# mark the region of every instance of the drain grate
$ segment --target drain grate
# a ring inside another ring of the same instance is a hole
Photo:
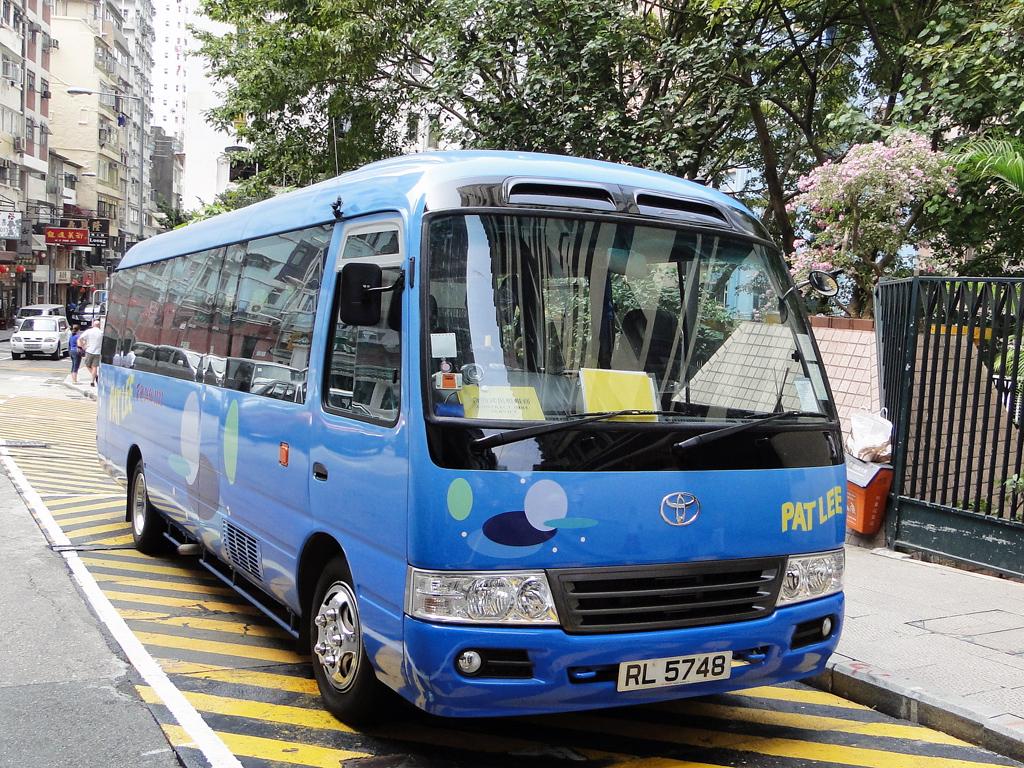
[[[46,442],[23,440],[6,440],[2,442],[4,446],[10,448],[49,448],[50,446]]]

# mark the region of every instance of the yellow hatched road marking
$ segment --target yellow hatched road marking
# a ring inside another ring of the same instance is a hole
[[[147,573],[170,575],[208,580],[215,580],[212,575],[187,568],[159,564],[160,560],[148,562],[106,558],[87,554],[82,554],[82,560],[91,566]]]
[[[378,738],[405,741],[486,753],[502,753],[536,751],[539,758],[551,746],[544,743],[493,734],[465,732],[441,727],[425,727],[409,723],[398,726],[355,730],[343,724],[325,711],[321,710],[245,701],[197,693],[183,692],[187,700],[199,711],[219,715],[257,719],[265,722],[355,734],[360,733]],[[592,759],[616,760],[616,765],[654,768],[661,766],[676,768],[704,766],[704,764],[658,758],[651,762],[625,755],[594,750],[578,750]],[[137,686],[142,699],[153,704],[156,696],[144,686]],[[236,755],[254,756],[236,751],[225,733],[217,732]],[[272,744],[292,744],[268,739],[262,740]]]
[[[73,507],[58,511],[54,509],[52,504],[49,506],[51,513],[58,522],[62,524],[75,520],[77,518],[68,516],[74,515],[76,516],[86,513],[93,512],[98,510],[106,512],[109,515],[124,515],[124,506],[121,499],[111,499],[111,500],[87,504],[76,503]]]
[[[134,586],[144,588],[187,592],[201,594],[229,596],[235,594],[233,589],[197,584],[151,579],[146,579],[114,574],[97,573],[93,575],[97,582],[112,582],[121,586]]]
[[[615,735],[655,742],[665,742],[705,748],[717,748],[789,758],[820,761],[827,764],[839,764],[872,768],[992,768],[992,763],[899,753],[886,749],[871,749],[779,738],[770,738],[740,734],[719,732],[631,720],[620,720],[582,715],[564,715],[559,717],[558,724],[560,728]],[[550,727],[551,721],[532,717],[524,719]]]
[[[967,743],[946,734],[923,727],[885,722],[866,723],[838,718],[800,713],[788,713],[712,704],[701,702],[678,702],[671,707],[657,706],[657,709],[700,715],[726,720],[741,721],[819,731],[830,731],[879,737],[886,737],[968,747]]]
[[[257,615],[262,615],[261,611],[253,606],[242,603],[238,604],[164,596],[103,589],[105,596],[112,601],[195,609],[216,613],[245,613]]]
[[[339,768],[343,761],[356,758],[369,757],[371,753],[341,750],[230,733],[216,732],[216,734],[235,755],[315,768]],[[161,725],[172,746],[195,746],[184,730],[177,726]]]
[[[291,651],[260,646],[218,641],[202,640],[165,634],[142,632],[134,632],[137,638],[146,645],[205,653],[209,653],[246,659],[287,663],[300,663],[306,659]]]
[[[244,669],[205,668],[201,665],[195,665],[197,669],[189,670],[183,664],[177,671],[186,675],[219,682],[315,695],[319,693],[316,680],[286,675],[281,675]]]
[[[290,639],[290,635],[280,629],[234,621],[228,621],[194,617],[180,616],[168,616],[143,611],[121,610],[122,618],[144,622],[148,624],[186,627],[199,630],[220,632],[238,635],[271,638],[286,640]]]
[[[861,710],[870,710],[870,708],[841,698],[833,694],[810,688],[804,689],[781,687],[768,687],[762,686],[736,691],[737,695],[799,703],[806,703]]]
[[[128,527],[128,523],[122,521],[117,523],[69,531],[65,531],[69,538],[82,537],[123,530]]]
[[[133,539],[130,533],[125,535],[114,537],[104,538],[91,543],[96,544],[101,544],[113,546],[116,545],[120,545],[132,543]]]
[[[49,506],[51,513],[55,518],[59,518],[61,515],[83,511],[88,511],[94,508],[101,508],[120,501],[124,498],[122,494],[102,494],[104,495],[91,494],[86,496],[78,494],[65,496],[55,503]],[[100,498],[106,498],[111,500],[105,504],[97,502],[94,506],[82,503],[96,501]],[[66,507],[70,507],[74,505],[73,509],[63,509]]]
[[[102,513],[75,517],[55,518],[59,525],[67,532],[68,527],[89,522],[93,522],[101,520],[108,520],[119,518],[119,512],[108,509],[107,511]],[[120,523],[124,524],[123,519]]]

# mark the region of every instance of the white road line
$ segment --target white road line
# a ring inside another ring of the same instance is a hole
[[[239,761],[176,687],[134,634],[104,594],[76,551],[61,551],[72,573],[97,614],[120,645],[128,659],[145,681],[156,693],[178,723],[194,741],[213,768],[243,768]],[[0,438],[0,460],[52,543],[56,545],[68,545],[72,544],[50,513],[45,504],[11,457],[4,441]]]

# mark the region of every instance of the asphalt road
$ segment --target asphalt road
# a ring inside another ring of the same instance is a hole
[[[118,700],[143,701],[159,725],[167,741],[136,750],[138,766],[167,765],[174,755],[189,766],[210,763],[179,702],[198,715],[231,760],[211,759],[212,764],[267,768],[298,766],[445,768],[487,766],[515,768],[578,765],[653,768],[728,766],[803,767],[833,765],[906,768],[961,768],[1018,764],[927,728],[895,719],[804,685],[794,684],[651,706],[538,717],[445,721],[399,705],[387,725],[367,730],[353,729],[333,719],[321,708],[307,658],[296,654],[293,640],[243,599],[187,557],[151,558],[135,552],[124,516],[124,492],[102,473],[94,456],[96,402],[60,385],[69,368],[68,361],[12,360],[0,342],[0,435],[7,443],[6,458],[24,478],[43,511],[66,538],[102,600],[175,693],[156,689],[151,677],[128,667],[109,634],[101,630],[95,666],[60,674],[60,643],[86,638],[90,615],[81,592],[62,590],[69,623],[55,626],[46,638],[25,637],[16,616],[3,618],[5,659],[25,655],[25,670],[37,665],[50,677],[34,687],[0,673],[0,745],[0,765],[33,766],[2,746],[31,739],[32,711],[49,713],[43,721],[77,726],[63,745],[54,745],[54,761],[37,765],[106,765],[72,761],[83,744],[97,749],[104,742],[147,737],[146,727],[119,713]],[[75,699],[98,709],[88,696],[110,697],[109,717],[101,724],[76,722]],[[67,574],[39,569],[37,592],[43,596],[48,582]],[[12,502],[5,509],[24,528],[32,518]]]

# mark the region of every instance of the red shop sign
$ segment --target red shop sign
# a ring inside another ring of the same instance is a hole
[[[45,230],[45,242],[48,244],[64,244],[89,246],[89,229],[48,227]]]

